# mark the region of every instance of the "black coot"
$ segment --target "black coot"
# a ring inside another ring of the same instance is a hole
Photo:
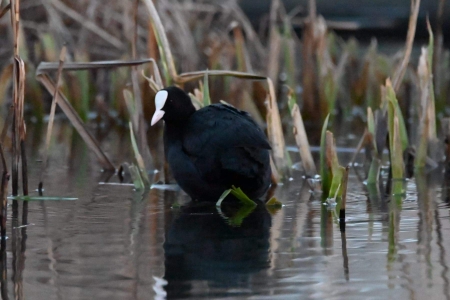
[[[182,189],[193,199],[205,201],[217,201],[221,194],[233,185],[242,189],[250,198],[255,199],[261,197],[269,187],[271,174],[269,152],[271,148],[263,132],[251,118],[249,114],[224,104],[213,104],[196,111],[189,96],[182,90],[176,87],[169,87],[160,91],[156,94],[155,101],[156,110],[151,121],[152,126],[161,119],[165,120],[164,140],[165,155],[175,179]]]

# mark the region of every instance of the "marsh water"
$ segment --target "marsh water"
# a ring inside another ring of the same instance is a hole
[[[96,160],[70,126],[58,123],[55,129],[55,138],[51,146],[49,166],[44,182],[45,196],[74,197],[78,200],[29,201],[24,214],[23,203],[9,201],[6,248],[2,255],[3,278],[1,284],[3,299],[249,299],[450,299],[449,269],[450,235],[450,206],[444,173],[439,172],[406,181],[407,195],[392,198],[364,186],[363,156],[358,157],[359,166],[351,170],[347,203],[345,232],[341,231],[337,220],[326,205],[322,204],[320,194],[314,194],[298,170],[275,190],[275,195],[283,204],[282,209],[268,208],[261,205],[251,212],[234,207],[194,204],[183,193],[172,188],[151,190],[146,193],[135,192],[131,184],[120,184],[117,176],[101,172]],[[30,189],[34,195],[38,184],[42,135],[29,124],[29,141]],[[131,157],[128,136],[113,132],[102,142],[102,146],[114,160]],[[344,165],[349,159],[349,151],[341,151],[340,158]]]

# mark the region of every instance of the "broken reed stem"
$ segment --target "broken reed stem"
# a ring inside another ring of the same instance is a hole
[[[89,132],[86,128],[83,122],[70,103],[66,97],[60,91],[56,93],[57,97],[57,103],[72,124],[75,128],[86,144],[96,155],[100,163],[105,170],[110,171],[116,171],[114,166],[108,157],[101,149],[99,144]],[[54,83],[47,74],[39,74],[37,78],[44,86],[50,94],[55,94],[56,88]]]
[[[18,57],[19,53],[19,47],[18,43],[19,33],[19,23],[20,19],[19,15],[20,7],[20,0],[11,0],[10,2],[11,6],[10,10],[11,14],[11,23],[13,31],[14,57]]]
[[[17,196],[18,192],[18,168],[20,153],[18,147],[20,147],[18,143],[18,129],[20,110],[19,112],[20,86],[21,71],[20,59],[18,56],[18,43],[19,9],[20,2],[15,0],[11,0],[11,7],[10,11],[11,15],[11,23],[13,34],[13,51],[14,55],[13,68],[13,116],[12,123],[13,121],[12,130],[12,194]]]
[[[288,171],[288,169],[285,154],[285,143],[280,116],[277,103],[276,98],[274,87],[271,79],[267,77],[268,88],[269,86],[269,92],[267,104],[267,131],[269,140],[272,147],[275,165],[279,173],[281,172],[281,176],[285,175]]]
[[[165,31],[158,13],[154,4],[152,0],[143,0],[148,9],[151,18],[152,26],[155,32],[155,37],[156,35],[158,42],[159,40],[160,55],[165,58],[165,63],[168,69],[169,74],[173,80],[177,81],[178,75],[175,66],[171,50],[170,49],[170,45],[166,36]]]
[[[400,65],[396,71],[393,77],[393,82],[394,89],[397,93],[398,91],[406,71],[410,58],[411,54],[416,30],[417,20],[418,15],[420,6],[420,0],[411,0],[411,8],[409,22],[405,52],[403,59]]]
[[[138,116],[133,116],[137,121],[135,131],[139,138],[137,142],[139,151],[142,156],[144,166],[139,167],[145,167],[145,163],[149,163],[151,161],[151,157],[147,139],[144,116],[143,115],[143,108],[141,92],[139,84],[138,71],[138,66],[136,65],[131,67],[131,72],[133,91],[134,96],[135,112]],[[133,29],[132,50],[132,56],[133,60],[136,60],[138,56],[137,52],[138,30],[138,14],[139,0],[135,0],[133,7],[133,21],[134,25]]]
[[[277,17],[281,4],[280,0],[273,0],[271,5],[270,12],[270,17],[269,40],[269,54],[267,66],[267,76],[274,82],[275,86],[278,81],[277,78],[279,70],[280,65],[279,60],[280,62],[280,57],[282,40],[278,29],[277,22]]]
[[[308,177],[313,177],[317,174],[317,170],[312,156],[309,143],[303,121],[298,105],[295,103],[292,109],[293,125],[294,136],[298,147],[301,158],[302,164],[305,172]]]
[[[66,48],[64,45],[60,52],[59,61],[59,65],[57,73],[56,82],[56,87],[53,96],[50,113],[49,117],[49,121],[47,129],[45,145],[44,153],[42,163],[42,167],[39,182],[39,187],[38,185],[39,192],[42,192],[43,182],[43,177],[46,170],[48,158],[48,153],[52,132],[53,127],[56,108],[57,102],[57,95],[59,91],[60,84],[62,72],[66,54]]]
[[[13,177],[12,188],[12,193],[14,196],[18,195],[19,167],[20,159],[22,151],[21,150],[21,140],[24,140],[25,136],[25,127],[23,117],[24,100],[25,78],[25,68],[23,60],[19,57],[15,55],[14,62],[14,80],[13,99],[14,105],[13,112],[13,125],[12,130],[13,134],[12,139],[13,146],[12,167]]]
[[[2,18],[8,11],[11,7],[11,3],[10,3],[4,7],[0,12],[0,18]]]
[[[133,30],[133,37],[131,46],[132,52],[132,58],[135,59],[136,59],[137,55],[137,47],[138,35],[137,30],[138,16],[138,12],[139,0],[135,0],[134,2],[133,9],[133,21],[134,25]]]

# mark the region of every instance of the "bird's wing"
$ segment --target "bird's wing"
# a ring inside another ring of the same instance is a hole
[[[184,134],[183,147],[189,154],[193,155],[200,153],[209,149],[241,147],[250,147],[266,149],[271,149],[264,133],[259,127],[251,118],[248,113],[236,109],[228,105],[218,104],[213,104],[199,110],[190,118]]]
[[[269,163],[269,156],[267,151],[262,151],[262,149],[271,149],[264,133],[254,121],[250,117],[248,113],[236,109],[230,106],[221,104],[215,104],[206,107],[198,111],[191,117],[185,130],[183,142],[183,147],[185,151],[193,160],[198,169],[206,176],[213,176],[216,174],[212,170],[215,166],[228,171],[248,177],[258,176],[257,175],[261,167]]]

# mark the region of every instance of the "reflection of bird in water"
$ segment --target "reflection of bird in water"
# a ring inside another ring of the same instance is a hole
[[[221,289],[234,288],[249,288],[250,275],[269,267],[269,229],[271,225],[271,217],[263,205],[258,205],[253,212],[243,219],[239,227],[232,226],[224,219],[223,215],[230,217],[235,216],[239,208],[222,206],[223,214],[219,215],[215,206],[207,206],[191,203],[190,205],[181,209],[181,213],[172,223],[166,232],[166,237],[164,246],[165,254],[165,278],[168,282],[166,289],[168,298],[173,298],[193,296],[192,285],[193,281],[206,280],[210,289],[217,288]]]

